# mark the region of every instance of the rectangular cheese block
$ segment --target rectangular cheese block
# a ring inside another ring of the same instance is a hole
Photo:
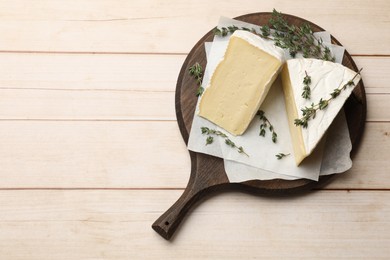
[[[360,75],[355,76],[356,72],[340,64],[316,59],[294,59],[286,61],[282,73],[282,82],[290,132],[292,141],[294,157],[298,166],[305,158],[311,154],[341,109],[360,79]],[[338,94],[340,95],[329,101],[328,106],[322,110],[317,110],[315,117],[310,119],[306,128],[294,124],[295,119],[299,119],[303,117],[301,109],[318,104],[321,98],[325,100],[331,98],[331,94],[335,89],[343,87],[347,83],[354,78],[354,85],[348,86]],[[310,86],[311,92],[311,96],[309,100],[302,97],[303,87],[303,81],[306,74],[311,77],[311,82]]]
[[[199,115],[214,123],[234,135],[242,135],[249,125],[265,98],[272,84],[276,78],[282,67],[284,54],[282,49],[252,33],[238,30],[232,35],[229,41],[224,57],[217,66],[211,77],[211,79],[200,101],[199,108]]]

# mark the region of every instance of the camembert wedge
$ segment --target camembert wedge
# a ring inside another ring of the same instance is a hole
[[[310,155],[321,139],[343,106],[346,100],[350,95],[360,79],[360,75],[355,76],[357,73],[342,65],[332,62],[314,59],[294,59],[286,61],[282,73],[282,81],[287,113],[295,160],[297,165],[301,163],[303,159]],[[344,90],[340,91],[338,96],[331,100],[326,108],[317,111],[314,118],[310,119],[306,128],[294,124],[295,120],[302,118],[302,109],[309,107],[313,104],[318,104],[321,99],[325,100],[330,98],[335,89],[342,87],[352,79],[355,84],[346,86]],[[303,85],[303,81],[306,74],[311,77],[311,85],[310,83],[311,95],[309,100],[302,97]]]
[[[211,77],[209,84],[201,98],[199,106],[199,115],[214,123],[234,135],[242,135],[245,131],[264,100],[272,84],[281,70],[284,59],[284,53],[281,48],[274,46],[273,42],[267,41],[252,33],[245,31],[238,30],[231,35],[224,57],[217,66]]]

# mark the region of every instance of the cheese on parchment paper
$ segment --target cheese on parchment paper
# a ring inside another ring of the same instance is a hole
[[[282,73],[283,88],[290,131],[296,164],[299,165],[303,159],[310,155],[320,141],[349,96],[360,79],[360,75],[357,75],[354,80],[355,86],[348,86],[340,92],[339,96],[330,101],[328,105],[325,109],[317,111],[315,118],[308,121],[308,127],[296,126],[293,121],[302,117],[301,108],[310,107],[312,103],[317,104],[321,99],[329,99],[332,93],[335,89],[343,86],[355,77],[356,72],[340,64],[322,60],[314,59],[289,59],[285,64]],[[303,89],[303,80],[307,73],[311,78],[311,82],[310,87],[311,91],[311,95],[310,99],[305,99],[301,96]]]
[[[273,42],[262,38],[250,32],[241,30],[237,30],[231,36],[224,56],[217,66],[212,75],[209,83],[200,101],[199,108],[199,116],[207,119],[234,135],[242,135],[249,125],[265,98],[272,84],[281,70],[284,62],[284,53],[282,49],[275,46]]]

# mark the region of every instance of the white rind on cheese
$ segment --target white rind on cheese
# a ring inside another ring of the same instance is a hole
[[[318,110],[314,119],[311,118],[308,122],[308,127],[304,128],[294,125],[294,119],[301,118],[302,114],[301,109],[305,107],[310,107],[312,103],[317,104],[321,98],[326,99],[331,98],[330,94],[337,88],[341,87],[353,78],[356,74],[356,72],[340,64],[316,59],[293,59],[287,61],[282,73],[283,87],[285,95],[287,112],[289,119],[290,132],[293,140],[294,154],[297,165],[306,157],[311,154],[337,115],[347,99],[352,93],[354,86],[347,86],[346,89],[341,91],[339,96],[330,101],[329,105],[323,110]],[[310,86],[311,92],[311,99],[306,99],[302,98],[303,84],[303,80],[306,75],[305,70],[311,78],[311,82]],[[353,80],[356,86],[360,78],[360,74]]]
[[[264,51],[278,59],[283,63],[285,59],[284,51],[280,48],[276,46],[275,45],[273,41],[264,39],[254,34],[244,30],[236,30],[232,35],[232,37],[238,37],[246,41],[256,47]]]
[[[199,116],[203,117],[214,123],[234,135],[240,135],[244,133],[264,100],[272,84],[276,78],[282,67],[283,61],[283,50],[275,48],[271,42],[267,42],[263,39],[249,32],[243,31],[236,31],[230,38],[224,57],[219,63],[213,73],[206,89],[201,98],[199,106]],[[277,53],[276,57],[269,53]]]

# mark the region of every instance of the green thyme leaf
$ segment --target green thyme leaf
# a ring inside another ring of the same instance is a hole
[[[302,94],[301,96],[305,99],[310,99],[311,93],[310,85],[311,83],[311,76],[308,75],[306,71],[305,72],[306,76],[304,77],[303,82],[304,85]]]
[[[212,135],[215,135],[225,139],[225,144],[231,147],[236,149],[238,153],[240,153],[244,154],[249,157],[249,156],[244,150],[242,146],[240,146],[238,147],[234,142],[229,139],[227,135],[220,131],[219,130],[211,129],[207,127],[201,127],[201,133],[209,136],[206,139],[206,145],[211,144],[212,144],[214,140]]]
[[[286,154],[282,153],[277,154],[275,155],[278,160],[279,160],[285,157],[290,155],[290,153]]]
[[[212,144],[213,143],[213,139],[215,139],[211,136],[208,136],[206,140],[206,145]]]
[[[300,26],[290,25],[285,19],[282,13],[279,12],[274,9],[271,17],[266,25],[262,26],[259,32],[252,28],[241,27],[241,28],[234,26],[223,27],[219,28],[217,27],[213,30],[215,35],[223,37],[228,35],[239,29],[251,32],[263,38],[272,39],[275,45],[281,48],[286,49],[293,58],[300,52],[305,58],[315,58],[335,62],[335,57],[333,56],[329,47],[325,46],[322,39],[318,39],[315,37],[310,25],[307,22]]]
[[[189,72],[191,76],[192,76],[196,79],[198,87],[197,91],[196,92],[196,96],[200,96],[203,94],[204,90],[205,89],[201,86],[203,77],[203,70],[201,65],[197,62],[194,65],[189,68]]]
[[[272,140],[275,144],[277,141],[277,135],[272,124],[270,122],[265,115],[265,113],[263,110],[259,110],[257,113],[261,122],[259,136],[261,136],[265,137],[266,133],[266,131],[267,127],[272,134]]]
[[[302,126],[303,128],[307,128],[308,126],[308,122],[310,119],[314,119],[318,110],[324,110],[329,105],[332,100],[336,98],[340,95],[341,91],[345,90],[348,86],[355,86],[354,79],[361,73],[362,69],[360,69],[354,76],[353,78],[343,85],[337,88],[331,93],[330,94],[330,98],[326,99],[321,98],[317,104],[312,103],[310,107],[306,107],[301,109],[302,113],[302,117],[294,120],[294,124],[297,126]]]

